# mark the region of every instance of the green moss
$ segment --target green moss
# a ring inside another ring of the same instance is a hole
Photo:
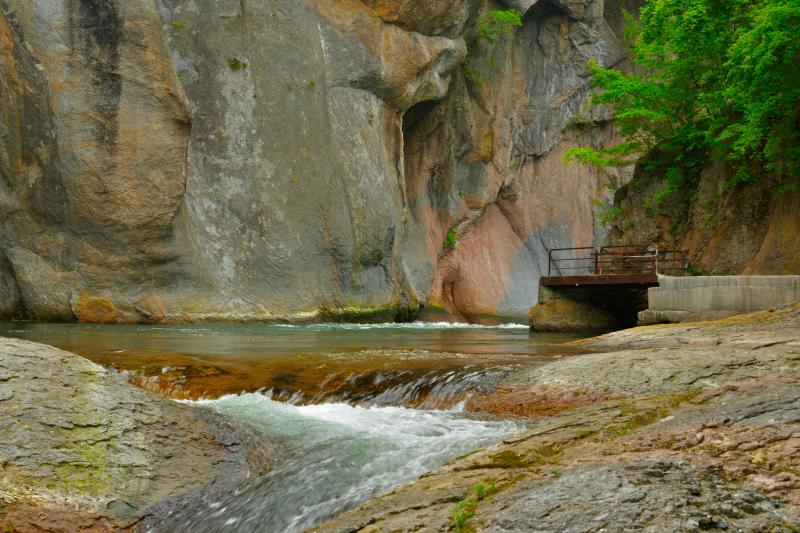
[[[703,275],[703,271],[699,268],[695,266],[690,265],[687,270],[690,275],[694,276],[698,276]]]
[[[391,322],[400,320],[413,318],[414,314],[413,309],[394,307],[389,306],[372,308],[368,307],[348,306],[328,308],[321,308],[318,315],[321,320],[325,322],[352,323],[376,323]]]
[[[432,304],[427,304],[423,309],[426,313],[445,314],[450,314],[443,306]]]
[[[56,465],[55,476],[65,494],[78,495],[96,497],[107,495],[115,488],[112,477],[107,470],[98,467],[103,461],[89,452],[86,459],[93,462],[88,466],[72,463]]]
[[[559,458],[563,451],[562,444],[556,443],[535,450],[530,460],[530,464],[534,466],[555,465],[559,464]]]
[[[106,441],[108,437],[101,428],[77,428],[70,430],[59,430],[65,434],[78,432],[79,440],[75,439],[76,435],[66,435],[65,441],[73,440],[66,453],[70,456],[70,460],[54,466],[55,474],[48,484],[48,488],[57,488],[67,494],[95,497],[104,496],[118,489],[123,480],[115,478],[114,470],[109,459]]]
[[[528,462],[518,454],[512,451],[508,450],[490,456],[493,467],[508,468],[520,468],[528,466]]]
[[[697,389],[681,393],[669,394],[662,397],[666,403],[670,407],[677,407],[689,401],[691,401],[698,397],[703,391],[701,389]]]
[[[247,68],[248,64],[242,61],[237,58],[230,58],[228,61],[229,68],[234,71],[238,71]]]
[[[625,436],[635,430],[658,421],[668,416],[669,410],[664,406],[660,406],[648,409],[641,409],[637,406],[626,402],[621,405],[621,413],[625,420],[620,423],[611,425],[608,430],[620,437]]]
[[[564,131],[575,130],[580,130],[591,127],[595,124],[592,118],[583,114],[579,112],[572,116],[568,121],[565,127],[564,126]]]
[[[108,455],[107,442],[109,438],[106,427],[97,420],[97,407],[92,399],[95,395],[93,390],[96,384],[96,373],[86,373],[86,380],[73,398],[78,415],[71,421],[77,426],[72,429],[61,429],[66,441],[72,441],[71,455],[75,458],[71,461],[59,464],[56,469],[58,473],[56,477],[64,486],[64,490],[69,493],[77,493],[96,497],[106,495],[119,486],[119,480],[114,479],[114,475]]]
[[[37,315],[32,311],[23,306],[20,306],[13,310],[11,315],[13,321],[37,321],[38,319]]]
[[[620,420],[607,426],[597,433],[596,441],[600,442],[611,439],[623,437],[643,427],[648,426],[667,417],[673,409],[688,401],[692,400],[700,394],[699,389],[683,393],[669,394],[629,401],[625,401],[620,404]]]

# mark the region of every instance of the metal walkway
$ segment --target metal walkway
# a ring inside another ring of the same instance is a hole
[[[563,248],[549,250],[548,259],[548,275],[541,278],[540,282],[541,286],[568,288],[595,288],[658,287],[658,274],[666,274],[674,276],[684,275],[688,269],[688,261],[687,252],[678,250],[661,250],[655,245],[628,245],[622,246]]]

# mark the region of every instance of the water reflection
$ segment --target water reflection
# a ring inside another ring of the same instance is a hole
[[[18,337],[45,343],[80,354],[98,363],[117,369],[133,383],[175,399],[216,398],[226,394],[257,391],[266,392],[273,399],[301,404],[331,402],[376,405],[401,405],[424,408],[448,408],[463,401],[471,391],[485,391],[515,367],[545,361],[554,355],[576,352],[560,344],[577,337],[573,335],[539,334],[532,337],[526,327],[510,325],[496,327],[424,323],[371,325],[327,324],[302,326],[248,325],[202,325],[178,326],[50,324],[17,322],[0,324],[0,335]]]

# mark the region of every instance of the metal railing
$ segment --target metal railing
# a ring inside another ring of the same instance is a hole
[[[660,250],[656,245],[621,245],[623,246],[587,247],[565,248],[550,249],[548,256],[548,276],[616,275],[633,274],[657,274],[684,275],[688,270],[688,252],[681,250]]]

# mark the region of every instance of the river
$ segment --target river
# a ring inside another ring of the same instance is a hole
[[[560,335],[531,335],[526,326],[506,325],[496,327],[426,323],[366,325],[332,324],[297,326],[263,325],[209,325],[171,326],[54,324],[16,322],[0,324],[0,336],[25,338],[75,352],[119,372],[122,378],[168,397],[220,412],[251,428],[280,451],[272,470],[234,493],[208,496],[177,511],[155,531],[304,531],[396,485],[411,480],[453,458],[525,429],[520,421],[495,419],[463,412],[471,395],[491,390],[501,378],[521,366],[535,365],[576,351],[562,345],[575,337]]]

